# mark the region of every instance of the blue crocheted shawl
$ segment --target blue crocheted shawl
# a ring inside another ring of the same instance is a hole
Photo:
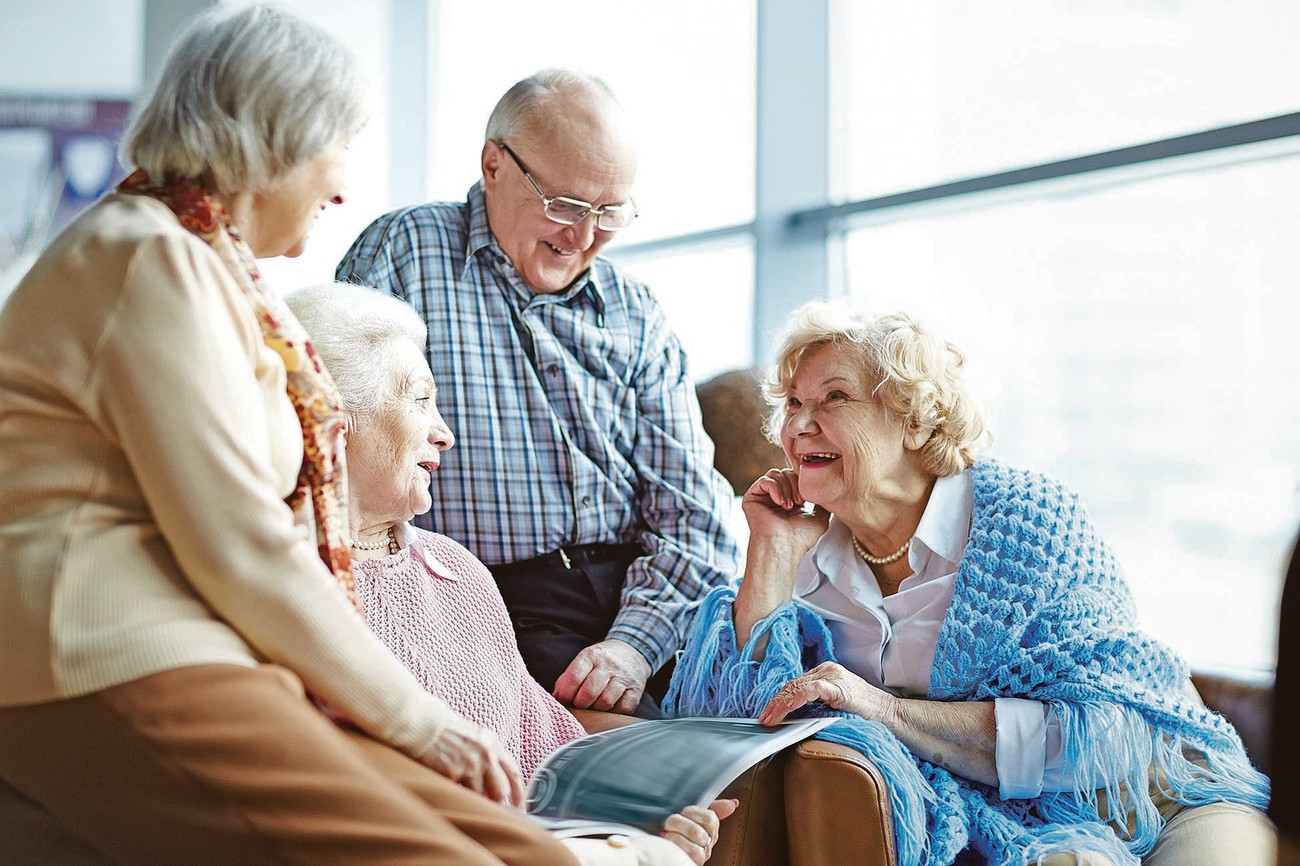
[[[1068,766],[1097,768],[1081,779],[1105,782],[1099,788],[1045,793],[1035,799],[1003,800],[996,788],[960,777],[913,755],[881,724],[850,715],[817,736],[861,750],[889,780],[899,866],[948,865],[964,850],[963,863],[1022,864],[1054,851],[1093,851],[1133,866],[1154,846],[1164,822],[1148,793],[1153,766],[1169,797],[1189,805],[1226,801],[1266,808],[1269,781],[1251,766],[1236,730],[1227,721],[1187,695],[1188,667],[1172,650],[1136,629],[1134,603],[1111,551],[1091,525],[1075,495],[1052,479],[986,458],[970,470],[974,496],[971,533],[957,575],[953,601],[940,630],[930,682],[930,700],[989,700],[1000,697],[1030,698],[1050,703],[1061,720]],[[723,586],[703,601],[664,705],[669,714],[752,717],[793,677],[835,656],[825,622],[798,602],[781,607],[758,624],[745,647],[736,647],[731,611],[736,591]],[[754,643],[765,634],[770,638],[763,661],[753,661]],[[837,714],[815,704],[810,714]],[[1200,766],[1184,754],[1203,755]]]

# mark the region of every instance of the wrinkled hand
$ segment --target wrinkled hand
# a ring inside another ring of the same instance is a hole
[[[638,706],[651,671],[649,662],[640,652],[628,644],[616,639],[607,639],[582,650],[556,682],[553,694],[559,702],[582,708],[609,710],[629,716]]]
[[[804,512],[805,501],[799,493],[798,475],[793,469],[771,469],[754,482],[742,498],[742,506],[752,537],[782,538],[797,543],[804,553],[827,531],[830,513],[815,504],[811,514]]]
[[[721,820],[733,814],[740,802],[734,799],[715,800],[706,808],[691,806],[668,818],[663,825],[664,831],[661,835],[682,849],[697,866],[701,866],[710,856],[718,838]]]
[[[886,721],[896,700],[894,696],[872,685],[837,663],[825,662],[784,685],[764,708],[757,719],[763,725],[775,725],[783,720],[793,711],[809,703],[820,701],[831,708],[854,713],[869,720]]]
[[[428,750],[419,757],[420,761],[444,776],[499,803],[523,804],[524,792],[521,773],[515,761],[493,732],[479,726],[456,714]]]

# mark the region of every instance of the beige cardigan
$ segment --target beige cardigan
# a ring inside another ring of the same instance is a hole
[[[182,228],[167,207],[146,197],[110,195],[83,214],[52,244],[0,310],[0,706],[24,705],[83,695],[161,671],[198,664],[282,664],[369,733],[416,756],[429,750],[451,710],[426,692],[369,630],[347,602],[283,499],[292,490],[302,458],[301,429],[286,394],[283,362],[264,345],[252,308],[210,247]]]

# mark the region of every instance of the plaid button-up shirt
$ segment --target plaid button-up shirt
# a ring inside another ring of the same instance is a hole
[[[490,232],[481,183],[470,189],[467,203],[437,203],[404,208],[380,217],[363,232],[337,268],[337,278],[387,290],[413,304],[430,326],[428,357],[439,391],[439,406],[458,442],[432,479],[433,508],[422,524],[461,542],[489,565],[528,559],[573,544],[637,542],[648,552],[628,569],[621,610],[609,634],[639,649],[657,670],[680,646],[696,603],[714,586],[732,580],[739,569],[740,551],[725,523],[732,490],[712,466],[713,446],[704,431],[684,352],[649,289],[599,257],[571,288],[560,294],[536,294],[527,288]]]

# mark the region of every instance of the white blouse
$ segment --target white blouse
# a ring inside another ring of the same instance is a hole
[[[828,624],[839,663],[874,685],[902,697],[926,698],[939,631],[952,600],[960,559],[968,540],[973,507],[972,485],[967,473],[937,479],[907,556],[913,574],[904,580],[895,594],[884,598],[872,570],[855,553],[848,528],[833,517],[826,533],[804,558],[796,573],[794,595],[820,615]],[[1049,705],[1032,699],[996,698],[996,766],[1002,798],[1031,798],[1045,791],[1072,789],[1075,773],[1063,763],[1064,747],[1059,720]]]

